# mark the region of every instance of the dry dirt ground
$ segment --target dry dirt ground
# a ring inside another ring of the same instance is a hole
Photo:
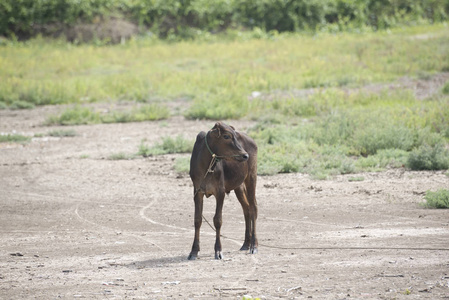
[[[349,181],[355,175],[339,176],[329,181],[317,181],[304,174],[282,174],[274,176],[259,176],[257,190],[259,207],[258,230],[260,247],[257,256],[238,251],[243,241],[244,226],[241,208],[233,192],[225,199],[223,233],[224,260],[214,260],[214,231],[203,221],[200,258],[195,261],[187,261],[193,239],[193,189],[188,175],[179,175],[173,169],[175,155],[114,161],[106,158],[117,152],[135,153],[143,137],[151,144],[163,137],[181,134],[193,140],[199,131],[211,128],[213,123],[209,121],[189,121],[177,116],[165,121],[64,127],[76,130],[77,136],[58,138],[45,137],[35,138],[28,144],[0,144],[0,299],[53,299],[57,298],[116,299],[241,299],[246,295],[256,298],[269,299],[449,299],[449,211],[422,208],[424,191],[449,187],[449,177],[442,172],[411,172],[403,169],[361,174],[363,181]],[[47,116],[64,107],[42,107],[31,110],[17,111],[0,110],[0,132],[30,134],[44,133],[61,127],[45,127],[41,125]],[[205,201],[205,218],[212,220],[216,201],[211,197]],[[246,121],[229,122],[242,131],[253,125]]]

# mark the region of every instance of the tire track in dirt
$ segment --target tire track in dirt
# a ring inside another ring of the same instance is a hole
[[[114,232],[114,229],[94,222],[87,219],[81,216],[79,212],[79,208],[81,203],[78,203],[75,207],[74,213],[80,221],[90,224],[97,230],[97,228],[102,228],[105,232],[110,234]],[[169,252],[159,245],[150,240],[139,235],[128,232],[124,231],[126,232],[122,232],[122,236],[123,235],[146,242],[144,243],[148,243],[164,252],[164,253],[169,254],[171,254]]]
[[[158,199],[153,199],[148,205],[144,207],[140,210],[139,215],[145,220],[153,224],[167,227],[173,229],[180,230],[184,232],[189,232],[194,233],[194,230],[189,228],[181,227],[160,222],[154,220],[146,215],[146,211],[151,207],[157,203],[158,203]],[[236,239],[221,235],[222,238],[233,242],[240,246],[241,242],[237,241]],[[201,234],[205,234],[211,236],[215,236],[215,233],[207,232],[204,230],[202,230]],[[207,219],[204,219],[209,226],[215,231],[215,230],[212,226]]]

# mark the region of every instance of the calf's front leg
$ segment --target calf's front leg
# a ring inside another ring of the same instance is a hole
[[[202,224],[203,201],[204,195],[204,194],[200,192],[196,192],[194,196],[195,208],[194,222],[195,230],[194,240],[193,242],[192,249],[188,257],[189,260],[195,260],[197,257],[200,250],[199,242],[200,232],[200,228]]]
[[[222,247],[220,238],[221,234],[220,235],[222,223],[222,211],[224,202],[225,194],[224,192],[221,192],[216,195],[216,210],[214,218],[214,224],[216,231],[215,253],[215,259],[223,259]]]

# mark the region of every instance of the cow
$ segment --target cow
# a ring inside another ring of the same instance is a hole
[[[244,242],[240,250],[254,254],[258,252],[258,242],[256,234],[256,223],[258,212],[256,197],[257,167],[257,145],[247,134],[236,131],[235,128],[218,121],[213,128],[206,133],[202,131],[197,136],[192,153],[190,163],[190,175],[194,188],[194,198],[195,208],[194,223],[195,231],[192,249],[188,257],[189,260],[195,260],[200,250],[200,228],[202,223],[203,201],[205,195],[208,199],[212,194],[216,200],[216,211],[213,219],[216,233],[215,250],[215,259],[223,259],[222,247],[220,239],[220,232],[222,224],[222,212],[225,195],[233,190],[242,206],[246,225]]]

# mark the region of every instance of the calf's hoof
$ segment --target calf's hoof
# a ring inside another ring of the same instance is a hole
[[[254,247],[250,249],[249,253],[252,254],[257,254],[258,252],[258,248],[256,247]]]
[[[249,248],[249,243],[244,243],[240,249],[240,251],[245,251],[249,250],[250,246]]]
[[[216,251],[215,254],[215,259],[219,260],[223,259],[223,255],[221,251]]]
[[[196,260],[197,258],[197,253],[190,253],[188,257],[188,260]]]

